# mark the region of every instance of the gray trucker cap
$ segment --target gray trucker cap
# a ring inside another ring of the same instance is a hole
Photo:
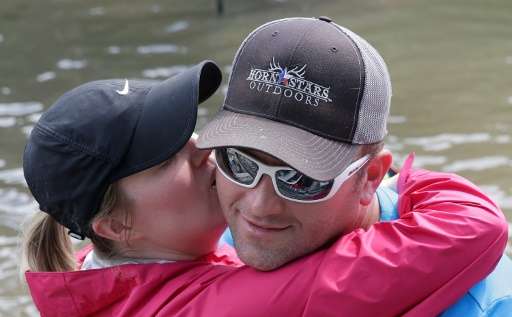
[[[198,142],[199,148],[232,147],[241,147],[259,150],[270,154],[309,176],[319,180],[330,180],[340,174],[357,156],[360,145],[381,142],[387,133],[386,124],[391,100],[391,84],[387,68],[381,56],[370,44],[353,32],[336,24],[326,17],[314,18],[290,18],[273,21],[260,26],[245,39],[235,56],[226,97],[221,110],[201,132]]]

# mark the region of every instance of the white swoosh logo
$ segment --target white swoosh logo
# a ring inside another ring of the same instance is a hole
[[[123,90],[116,90],[116,92],[120,95],[128,95],[129,91],[129,83],[127,79],[126,78],[125,83]]]

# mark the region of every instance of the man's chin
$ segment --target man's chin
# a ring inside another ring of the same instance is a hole
[[[283,265],[286,263],[284,262],[278,262],[280,263],[273,261],[271,262],[267,261],[263,261],[260,259],[256,259],[253,257],[248,257],[240,256],[241,261],[245,263],[247,265],[257,270],[262,271],[271,271],[277,269]]]
[[[260,271],[271,271],[277,269],[282,266],[294,259],[294,257],[288,255],[289,252],[284,252],[273,250],[257,250],[254,247],[245,245],[238,246],[235,239],[235,247],[238,256],[242,262],[251,267]]]

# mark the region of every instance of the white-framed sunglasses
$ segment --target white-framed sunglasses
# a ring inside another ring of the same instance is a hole
[[[215,149],[215,155],[217,167],[223,176],[236,184],[246,188],[253,188],[257,185],[264,174],[268,175],[271,178],[276,194],[282,198],[292,201],[302,203],[314,203],[327,200],[334,196],[341,186],[347,180],[361,168],[370,159],[370,155],[366,155],[351,163],[342,173],[332,180],[326,181],[319,181],[307,176],[300,172],[288,166],[270,166],[263,163],[249,155],[235,148],[228,147]]]

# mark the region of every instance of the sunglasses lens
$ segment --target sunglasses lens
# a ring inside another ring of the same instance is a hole
[[[291,168],[279,168],[272,177],[274,178],[277,189],[282,196],[298,201],[313,201],[322,199],[328,196],[334,184],[334,180],[328,181],[319,181],[309,177]],[[224,174],[235,182],[241,185],[252,185],[258,173],[259,167],[258,163],[246,155],[232,148],[221,148],[215,150],[216,159],[218,166]]]
[[[292,170],[278,170],[275,176],[278,189],[281,194],[292,199],[304,201],[312,201],[321,199],[327,196],[330,192],[334,182],[332,181],[319,181],[306,176],[298,171]]]
[[[252,161],[248,158],[238,153],[231,148],[226,148],[222,149],[216,149],[217,160],[219,167],[231,178],[237,182],[244,185],[249,185],[253,183],[258,171],[258,165]]]

